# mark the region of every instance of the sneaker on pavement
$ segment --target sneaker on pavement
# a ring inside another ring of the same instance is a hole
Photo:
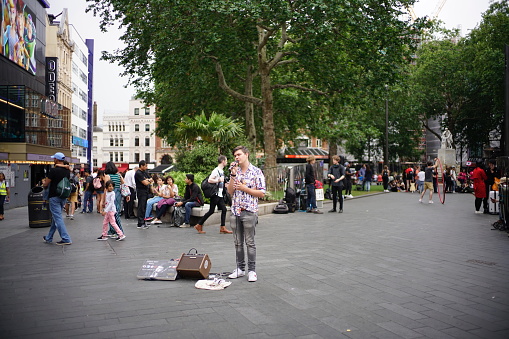
[[[150,223],[153,224],[162,224],[162,221],[160,220],[154,220]]]
[[[234,279],[245,276],[245,272],[238,268],[237,268],[228,276],[230,279]]]
[[[419,203],[422,203],[422,199],[419,199]]]
[[[429,204],[433,204],[433,201],[431,200],[430,199]]]
[[[121,241],[125,239],[126,237],[127,236],[123,235],[121,236],[117,239],[115,240],[117,241]]]
[[[47,240],[45,236],[43,236],[43,239],[46,244],[51,244],[52,242]]]
[[[70,220],[74,220],[74,215],[71,215],[69,216]]]
[[[317,209],[314,209],[312,212],[315,214],[323,214],[323,212]]]
[[[72,243],[73,242],[69,242],[59,241],[55,243],[58,245],[71,245]]]
[[[190,224],[188,223],[184,223],[178,227],[183,228],[189,228],[190,226]]]
[[[252,271],[249,271],[248,276],[248,281],[251,282],[256,282],[257,280],[257,276],[256,272]]]
[[[139,229],[141,229],[145,226],[143,225],[137,225],[138,230]]]
[[[145,225],[140,228],[142,229],[148,229],[150,228],[146,225]]]
[[[96,239],[99,241],[106,241],[110,238],[103,236],[101,236]]]
[[[338,212],[335,210],[337,209],[332,209],[327,212],[329,213]]]
[[[108,236],[113,239],[114,239],[118,238],[118,235],[116,234],[109,234]]]

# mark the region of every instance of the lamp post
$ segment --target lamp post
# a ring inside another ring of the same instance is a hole
[[[389,161],[388,158],[388,128],[389,124],[388,113],[388,86],[386,83],[385,87],[386,91],[385,108],[385,142],[384,161],[384,166],[388,166]]]

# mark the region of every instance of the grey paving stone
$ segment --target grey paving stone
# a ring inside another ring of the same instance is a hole
[[[489,230],[496,216],[474,215],[471,195],[448,195],[446,204],[425,205],[417,203],[416,195],[391,193],[346,201],[343,215],[311,215],[304,213],[260,216],[256,239],[258,252],[257,269],[259,281],[251,284],[245,279],[237,279],[224,291],[195,290],[193,279],[165,282],[136,280],[135,276],[144,260],[177,258],[192,247],[210,255],[213,272],[231,271],[236,264],[232,238],[210,232],[198,236],[193,229],[158,228],[139,231],[134,223],[122,222],[128,239],[123,242],[96,242],[102,219],[99,215],[79,215],[68,227],[74,244],[64,248],[43,243],[41,238],[49,229],[29,229],[26,208],[10,210],[0,225],[0,337],[55,338],[48,334],[57,331],[60,337],[94,338],[159,338],[163,337],[188,338],[334,338],[338,337],[353,338],[507,338],[509,329],[503,316],[509,313],[509,260],[507,256],[507,235]],[[416,218],[401,217],[401,211]],[[2,232],[6,227],[14,231]]]

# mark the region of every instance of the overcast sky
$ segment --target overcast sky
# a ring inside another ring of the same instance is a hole
[[[94,86],[93,100],[97,102],[100,118],[104,114],[127,114],[130,99],[135,89],[123,87],[127,84],[127,79],[118,76],[123,70],[118,66],[99,60],[102,50],[112,51],[123,47],[119,41],[120,33],[114,28],[110,28],[110,32],[102,33],[99,28],[99,20],[90,13],[84,13],[87,6],[86,0],[49,0],[51,7],[47,12],[55,15],[61,12],[63,8],[68,8],[69,18],[69,23],[73,25],[80,34],[83,39],[95,39]],[[489,7],[491,0],[446,0],[438,16],[440,20],[444,21],[446,27],[452,29],[461,25],[463,37],[467,34],[469,30],[475,28],[481,20],[481,16]],[[413,6],[417,16],[428,16],[432,17],[437,6],[443,0],[420,0]]]

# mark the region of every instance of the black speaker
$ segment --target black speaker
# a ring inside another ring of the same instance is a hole
[[[183,253],[180,258],[177,266],[177,270],[179,277],[188,278],[208,279],[209,274],[211,267],[211,262],[207,254],[198,254],[196,249],[192,248],[187,254]],[[194,254],[190,254],[193,249],[195,252]]]

